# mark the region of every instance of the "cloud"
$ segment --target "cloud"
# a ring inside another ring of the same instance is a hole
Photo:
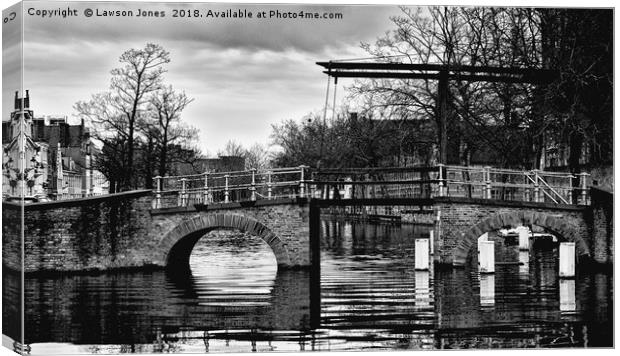
[[[324,102],[326,78],[315,61],[364,56],[358,43],[373,40],[390,28],[389,16],[400,12],[396,7],[352,6],[243,5],[243,9],[254,12],[267,10],[343,13],[343,20],[289,20],[171,18],[174,8],[187,10],[197,7],[216,10],[237,9],[239,5],[213,4],[108,3],[86,3],[68,3],[81,15],[73,18],[44,18],[28,16],[24,20],[25,40],[24,50],[25,86],[30,90],[35,114],[56,114],[72,116],[74,102],[89,99],[91,95],[108,89],[111,69],[119,66],[118,58],[126,49],[143,47],[148,42],[159,43],[171,53],[171,62],[167,66],[166,81],[196,100],[183,112],[183,119],[201,130],[201,147],[214,153],[231,138],[249,144],[266,141],[271,131],[271,124],[286,119],[298,119],[307,113],[321,108]],[[154,19],[91,17],[81,16],[86,8],[103,10],[136,11],[147,8],[165,12],[167,17]],[[25,8],[44,9],[65,8],[65,3],[28,2]],[[4,107],[3,117],[7,117],[10,108]],[[3,91],[3,103],[7,96]]]

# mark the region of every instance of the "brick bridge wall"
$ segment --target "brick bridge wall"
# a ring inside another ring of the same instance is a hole
[[[310,209],[307,201],[290,199],[211,205],[204,212],[190,208],[176,208],[151,211],[152,196],[149,190],[67,201],[30,204],[25,207],[25,271],[80,271],[152,266],[187,266],[193,246],[207,231],[218,229],[238,229],[260,237],[271,247],[280,267],[301,267],[310,265]],[[508,226],[527,225],[538,225],[558,235],[563,240],[575,242],[579,257],[592,257],[596,262],[609,263],[613,262],[613,247],[612,204],[608,203],[591,207],[563,206],[516,202],[501,202],[475,199],[437,198],[432,205],[441,217],[438,223],[439,237],[435,241],[436,261],[444,264],[463,265],[471,251],[475,250],[477,238],[484,233]],[[20,207],[15,204],[3,203],[3,264],[10,269],[21,270],[19,224],[5,223],[18,220]]]
[[[259,237],[269,245],[274,253],[279,266],[290,268],[310,266],[309,217],[309,208],[306,200],[282,199],[241,203],[213,204],[208,206],[206,211],[197,211],[193,209],[175,208],[158,210],[153,212],[150,233],[159,243],[154,249],[152,259],[159,265],[168,265],[172,267],[187,267],[189,262],[189,256],[194,245],[206,232],[217,229],[237,229]]]
[[[572,206],[557,206],[549,204],[497,201],[478,199],[450,198],[436,198],[434,208],[440,216],[437,227],[440,237],[435,241],[436,261],[443,264],[464,265],[470,252],[476,250],[478,237],[485,233],[497,230],[504,227],[509,227],[538,225],[546,230],[555,234],[563,241],[571,241],[576,243],[576,252],[580,259],[591,257],[592,246],[591,231],[588,221],[589,211],[588,207]]]
[[[137,191],[90,198],[52,202],[29,204],[25,205],[24,256],[24,272],[43,271],[70,271],[99,270],[123,267],[136,267],[151,264],[148,256],[143,256],[141,252],[149,248],[152,243],[147,235],[150,219],[151,191]],[[3,265],[13,270],[21,270],[21,251],[19,224],[6,223],[14,216],[19,216],[20,206],[12,203],[3,203]]]
[[[270,245],[280,267],[301,267],[310,265],[308,204],[303,201],[298,203],[290,199],[221,206],[211,206],[209,210],[198,212],[193,209],[172,209],[157,212],[151,211],[152,195],[150,191],[136,191],[105,196],[55,202],[29,204],[25,206],[25,255],[24,272],[47,271],[82,271],[155,266],[164,267],[169,262],[175,265],[188,264],[192,247],[204,233],[219,228],[243,230],[261,238]],[[3,203],[3,264],[10,269],[21,271],[21,249],[19,223],[6,223],[19,221],[20,208],[17,204]]]

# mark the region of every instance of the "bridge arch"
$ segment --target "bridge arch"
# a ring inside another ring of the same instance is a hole
[[[555,215],[539,212],[513,213],[498,213],[482,220],[463,233],[462,238],[452,253],[452,265],[464,265],[470,252],[477,244],[478,237],[485,233],[508,227],[516,227],[520,225],[527,226],[537,225],[543,228],[569,242],[575,242],[576,252],[580,259],[590,257],[590,251],[588,246],[585,241],[581,236],[577,227],[567,221],[567,217],[559,215]]]
[[[211,214],[184,220],[180,223],[163,237],[159,244],[159,248],[163,255],[163,260],[167,268],[172,269],[189,269],[189,259],[192,251],[195,245],[207,232],[222,228],[236,229],[259,237],[269,245],[275,255],[278,266],[290,266],[291,262],[290,255],[286,244],[273,232],[268,227],[251,217],[235,214]]]

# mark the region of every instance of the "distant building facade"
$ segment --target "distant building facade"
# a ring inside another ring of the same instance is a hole
[[[25,195],[36,197],[46,196],[52,199],[63,199],[108,193],[107,181],[104,176],[92,166],[93,157],[99,152],[92,144],[89,131],[82,122],[78,125],[70,125],[65,117],[43,117],[35,118],[30,106],[29,92],[27,89],[25,98],[19,98],[16,91],[14,111],[9,121],[2,121],[3,165],[3,196],[16,196],[20,194],[21,184],[26,184]],[[22,124],[24,129],[25,145],[25,182],[20,184],[20,136]]]

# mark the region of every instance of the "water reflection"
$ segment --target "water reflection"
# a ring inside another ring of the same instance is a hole
[[[557,278],[557,249],[537,249],[533,245],[529,252],[519,252],[517,244],[508,245],[496,240],[496,261],[523,263],[497,264],[495,274],[479,275],[476,264],[464,269],[415,271],[415,238],[429,238],[428,226],[402,225],[326,220],[322,222],[320,286],[309,271],[277,271],[272,253],[261,240],[233,233],[216,234],[202,240],[192,255],[191,272],[168,274],[162,271],[29,278],[25,280],[26,300],[26,341],[36,353],[71,352],[239,352],[262,351],[429,349],[438,348],[596,347],[613,345],[611,275],[581,273],[572,281]],[[19,285],[16,275],[3,274],[5,286]],[[3,288],[3,299],[9,300],[12,288]],[[13,309],[5,305],[5,314]]]

